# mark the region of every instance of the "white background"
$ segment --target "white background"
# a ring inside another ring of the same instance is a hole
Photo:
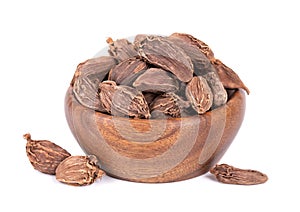
[[[0,86],[1,108],[0,113],[1,135],[0,164],[1,200],[0,211],[16,211],[19,207],[32,211],[80,211],[252,211],[299,211],[299,125],[299,91],[300,79],[299,52],[300,46],[299,19],[299,3],[290,0],[280,1],[164,1],[160,0],[142,1],[35,1],[1,1],[0,6]],[[168,35],[174,32],[182,32],[191,34],[207,43],[215,51],[215,56],[237,72],[252,92],[247,98],[247,108],[243,124],[236,138],[220,162],[243,168],[257,169],[269,175],[269,182],[255,186],[237,186],[218,183],[208,174],[182,182],[163,184],[144,184],[128,182],[106,177],[90,186],[82,187],[72,187],[57,182],[54,176],[42,174],[32,168],[25,154],[25,141],[22,137],[24,133],[31,132],[33,139],[48,139],[62,146],[74,155],[79,155],[83,153],[67,126],[64,113],[64,95],[78,63],[92,57],[106,45],[106,37],[119,38],[129,37],[139,33],[147,33]]]

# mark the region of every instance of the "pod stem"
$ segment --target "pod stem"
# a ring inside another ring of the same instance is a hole
[[[23,138],[27,140],[27,141],[31,141],[32,139],[31,138],[31,134],[29,133],[27,133],[23,135]]]

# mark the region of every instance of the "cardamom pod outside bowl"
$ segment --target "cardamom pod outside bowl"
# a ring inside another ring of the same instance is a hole
[[[86,154],[92,154],[97,156],[103,170],[110,176],[121,179],[130,181],[150,183],[158,183],[179,181],[189,179],[203,174],[209,171],[222,157],[234,139],[242,123],[244,117],[246,100],[244,90],[240,89],[236,89],[231,93],[226,104],[222,106],[207,112],[205,114],[179,118],[157,119],[136,119],[113,116],[102,113],[85,107],[78,102],[72,92],[71,86],[66,93],[65,102],[65,111],[68,124],[74,136],[79,144]]]

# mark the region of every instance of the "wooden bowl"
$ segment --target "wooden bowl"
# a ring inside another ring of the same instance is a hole
[[[208,172],[210,168],[219,161],[232,142],[238,131],[242,123],[245,111],[245,94],[243,90],[237,90],[231,95],[227,104],[204,114],[181,118],[160,119],[132,119],[113,116],[94,111],[83,106],[77,101],[72,92],[72,88],[69,88],[66,94],[65,103],[65,110],[67,121],[72,132],[77,141],[86,154],[91,154],[96,155],[100,162],[102,169],[110,176],[130,181],[153,183],[170,182],[179,181],[195,177]]]

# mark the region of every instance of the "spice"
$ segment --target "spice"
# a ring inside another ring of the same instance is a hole
[[[163,118],[167,116],[173,117],[176,118],[184,116],[187,114],[187,110],[190,106],[189,102],[182,99],[177,95],[175,93],[169,92],[170,93],[166,93],[162,94],[154,99],[150,105],[151,116],[154,118]]]
[[[121,62],[110,70],[108,78],[108,80],[113,81],[114,81],[118,84],[129,85],[131,85],[134,80],[138,77],[140,73],[147,69],[147,65],[143,60],[133,57],[135,58],[130,58],[125,60]]]
[[[138,53],[150,63],[171,72],[178,77],[179,80],[186,82],[190,81],[193,75],[193,65],[189,57],[181,48],[177,46],[166,38],[159,36],[147,36],[145,39],[137,43]]]
[[[200,76],[196,77],[192,77],[194,78],[187,84],[186,91],[186,95],[192,106],[198,114],[203,114],[211,108],[213,101],[213,95],[211,90],[205,78],[204,78]]]
[[[97,159],[94,155],[91,155],[87,156],[71,156],[62,161],[59,165],[56,170],[56,179],[61,182],[69,185],[80,186],[89,185],[95,182],[95,180],[102,177],[105,173],[105,172],[100,169],[97,164],[98,163]]]
[[[105,173],[99,168],[97,159],[94,155],[88,156],[71,156],[71,154],[64,149],[52,142],[47,140],[32,140],[31,135],[29,133],[22,135],[27,141],[26,148],[26,152],[30,162],[35,169],[43,173],[54,175],[56,175],[56,179],[61,182],[71,185],[88,185],[92,183],[97,179],[102,177]]]
[[[213,61],[212,62],[212,63],[217,71],[219,77],[224,87],[229,89],[233,89],[240,88],[244,89],[247,93],[248,94],[250,93],[249,89],[246,87],[239,77],[232,69],[228,67],[219,60],[217,59]]]
[[[226,90],[220,80],[217,74],[213,72],[210,72],[208,73],[202,76],[204,77],[207,82],[212,92],[213,96],[213,103],[212,105],[213,109],[223,105],[226,104],[228,98]]]
[[[118,86],[116,84],[114,81],[105,81],[99,84],[99,88],[100,92],[99,94],[101,103],[107,112],[113,115],[120,116],[130,117],[143,118],[149,118],[150,116],[148,105],[141,91],[131,87],[122,85]]]
[[[133,44],[126,39],[119,39],[114,41],[112,38],[108,38],[106,41],[109,45],[109,51],[108,51],[110,55],[115,57],[116,58],[118,62],[124,61],[124,60],[138,56],[138,54]]]
[[[162,92],[174,92],[178,90],[179,88],[179,84],[175,76],[171,73],[159,68],[149,68],[134,81],[133,86],[139,90],[142,91],[157,93]]]
[[[31,139],[31,135],[28,133],[23,135],[24,139],[28,140],[27,141],[26,148],[26,152],[29,160],[33,167],[37,170],[43,173],[54,175],[57,167],[60,163],[62,161],[66,158],[70,156],[71,154],[64,149],[52,142],[47,140],[33,140]]]
[[[190,43],[192,45],[196,46],[209,60],[213,60],[214,58],[214,54],[210,47],[207,44],[191,35],[183,33],[174,33],[169,37],[174,38],[178,38],[182,40],[183,41]]]
[[[261,184],[267,181],[268,179],[267,175],[255,170],[245,169],[241,169],[225,164],[220,164],[222,165],[217,165],[213,167],[210,171],[211,173],[215,175],[216,179],[220,182],[228,184],[249,185]]]
[[[132,118],[159,118],[161,113],[165,116],[180,117],[188,115],[203,114],[208,111],[222,106],[226,104],[231,94],[237,89],[243,89],[249,94],[249,90],[244,84],[235,72],[215,57],[213,52],[207,44],[191,35],[182,33],[174,33],[169,36],[164,36],[140,34],[136,35],[132,43],[126,39],[120,39],[114,40],[108,37],[107,41],[109,48],[108,52],[111,56],[103,56],[99,58],[90,59],[83,63],[79,64],[72,81],[73,91],[74,95],[79,103],[93,110],[113,115]],[[188,103],[188,108],[182,106],[182,102]]]
[[[172,41],[184,51],[190,58],[193,64],[194,71],[195,75],[200,76],[204,75],[210,72],[216,72],[216,71],[210,61],[203,52],[203,49],[199,48],[198,43],[194,42],[193,42],[188,38],[187,40],[185,36],[175,36],[175,34],[172,35],[167,38]]]
[[[79,102],[83,105],[94,110],[102,112],[104,111],[100,104],[98,92],[98,87],[99,83],[105,79],[110,69],[116,65],[116,61],[113,57],[109,56],[104,56],[96,58],[90,59],[84,62],[79,64],[74,75],[71,85],[73,86],[73,91],[74,95]]]

